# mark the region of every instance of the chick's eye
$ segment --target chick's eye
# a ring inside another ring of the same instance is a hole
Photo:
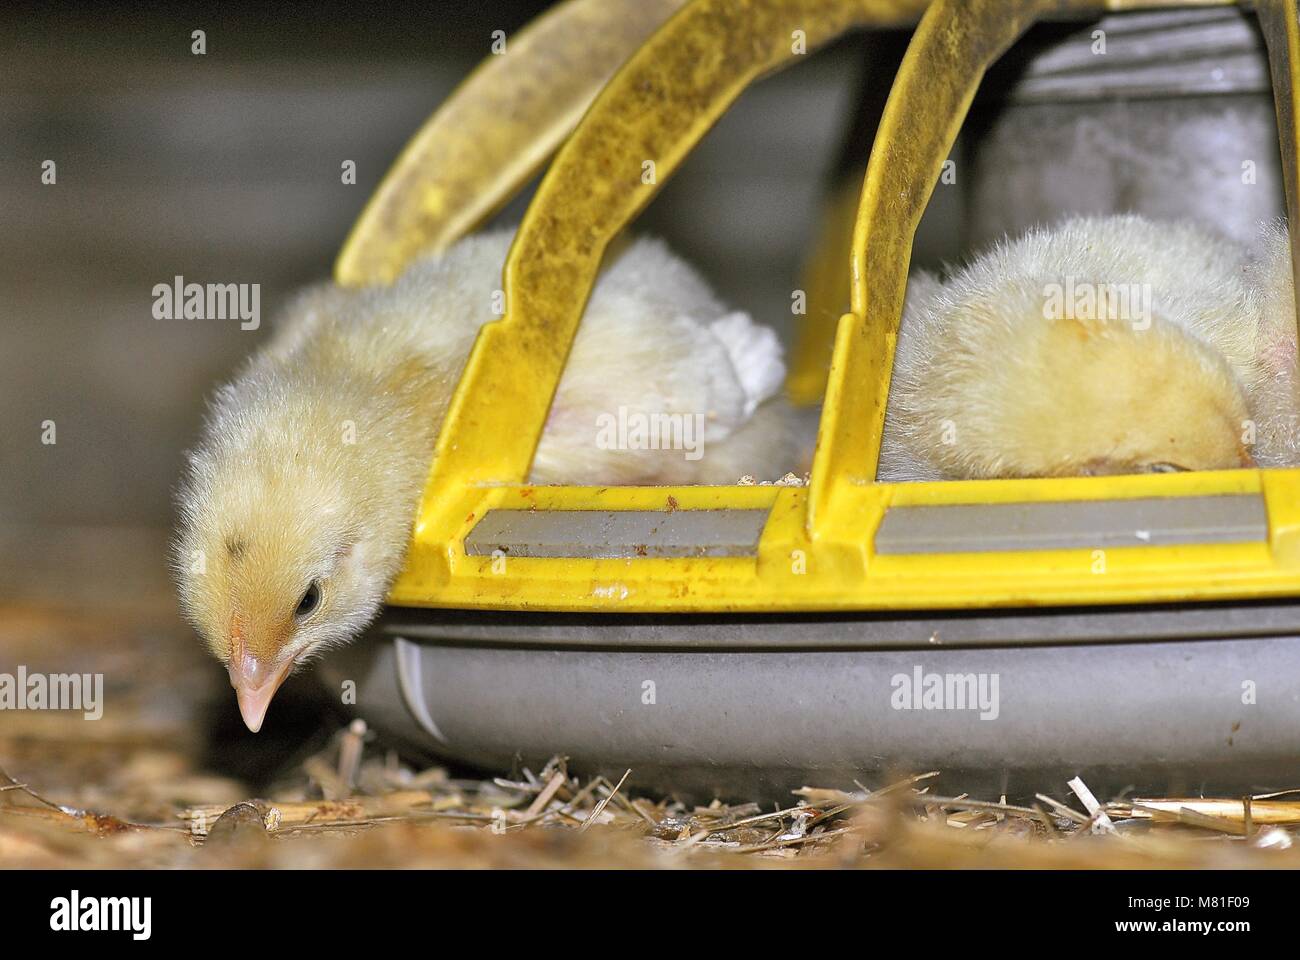
[[[1165,473],[1188,472],[1188,468],[1176,464],[1164,462],[1150,464],[1146,468],[1146,472],[1157,473]]]
[[[294,615],[300,618],[307,616],[316,609],[320,601],[321,592],[320,587],[318,582],[313,581],[306,590],[299,602]]]

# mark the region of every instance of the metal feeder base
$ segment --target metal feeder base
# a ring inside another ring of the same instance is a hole
[[[357,683],[357,712],[377,728],[428,752],[497,771],[566,754],[573,770],[618,776],[631,767],[631,783],[696,799],[731,797],[789,799],[789,790],[804,784],[854,789],[854,779],[874,788],[899,772],[943,771],[937,790],[1023,797],[1081,775],[1099,796],[1126,790],[1165,795],[1238,794],[1289,788],[1300,784],[1300,603],[1255,602],[1196,606],[872,615],[726,616],[613,616],[392,609],[363,640],[325,661],[321,676],[336,691],[348,679]]]

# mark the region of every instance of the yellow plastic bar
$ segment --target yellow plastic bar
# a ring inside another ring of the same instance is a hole
[[[356,223],[335,265],[335,279],[344,286],[391,282],[414,255],[450,245],[492,215],[530,179],[576,125],[585,110],[620,64],[680,7],[685,0],[568,0],[504,41],[502,52],[488,56],[442,105],[406,147]]]
[[[813,251],[804,268],[803,288],[806,295],[806,312],[798,325],[786,385],[786,393],[791,402],[799,406],[813,406],[823,401],[837,323],[849,302],[850,280],[850,262],[849,257],[861,182],[851,176],[829,191]]]
[[[693,0],[651,37],[617,72],[556,156],[520,226],[503,274],[507,315],[480,331],[444,423],[417,526],[433,541],[451,544],[464,532],[466,499],[447,495],[485,484],[524,481],[576,330],[608,243],[648,202],[706,132],[753,80],[856,26],[893,26],[914,21],[928,0]],[[429,562],[451,564],[453,553]]]
[[[898,327],[900,320],[914,234],[985,71],[1050,4],[1033,0],[936,0],[921,20],[897,77],[874,141],[854,232],[850,274],[851,312],[840,318],[812,471],[808,523],[811,538],[833,529],[857,528],[852,517],[843,517],[845,487],[874,481]]]
[[[851,310],[838,324],[813,469],[807,528],[811,539],[860,531],[862,518],[854,503],[853,486],[874,482],[887,402],[892,365],[915,232],[986,70],[1036,19],[1047,16],[1137,8],[1187,6],[1187,2],[1111,0],[936,0],[921,20],[896,79],[874,142],[854,230],[850,272]],[[1203,5],[1225,5],[1221,0],[1211,0]]]
[[[808,406],[823,403],[839,318],[849,306],[850,286],[850,260],[861,181],[855,182],[835,183],[828,193],[813,250],[805,265],[803,287],[807,294],[808,311],[798,325],[786,386],[788,398],[797,405]],[[1235,0],[1190,0],[1183,2],[1164,0],[1109,0],[1111,2],[1051,4],[1048,13],[1059,13],[1063,9],[1083,7],[1114,11],[1163,6],[1225,5]]]
[[[770,516],[756,558],[553,559],[459,555],[448,578],[434,581],[426,563],[410,563],[391,591],[390,603],[403,606],[510,610],[638,612],[883,610],[1182,602],[1296,596],[1300,589],[1300,524],[1295,523],[1300,484],[1297,470],[1238,470],[1164,475],[866,485],[858,489],[857,507],[877,519],[887,507],[974,503],[988,504],[1254,493],[1264,498],[1272,539],[1256,542],[910,555],[871,555],[865,569],[835,562],[835,555],[801,536],[809,489],[793,487],[552,487],[509,485],[479,489],[473,510],[641,510],[770,509]]]

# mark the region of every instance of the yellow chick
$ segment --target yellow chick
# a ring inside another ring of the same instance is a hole
[[[896,350],[878,476],[882,480],[906,480],[1058,476],[1239,467],[1251,464],[1248,397],[1241,373],[1251,367],[1257,347],[1242,311],[1249,296],[1242,249],[1193,225],[1156,223],[1134,216],[1071,219],[996,246],[944,281],[920,273],[911,279]]]
[[[295,666],[349,641],[374,617],[400,568],[443,416],[479,326],[496,318],[492,309],[512,235],[508,231],[482,234],[416,263],[392,285],[356,291],[327,286],[307,292],[292,305],[277,334],[214,399],[179,493],[179,524],[173,558],[183,610],[217,657],[226,664],[247,727],[259,731],[273,695]],[[785,375],[780,344],[773,332],[722,306],[699,275],[659,242],[643,238],[630,245],[599,279],[590,298],[533,463],[532,480],[541,483],[733,483],[743,474],[783,473],[792,441],[785,407],[775,396]]]
[[[1291,249],[1286,221],[1280,220],[1263,225],[1259,239],[1244,273],[1250,291],[1248,309],[1253,322],[1245,328],[1250,361],[1243,372],[1257,425],[1255,456],[1261,466],[1294,466],[1300,464],[1300,377],[1297,373],[1297,326]]]

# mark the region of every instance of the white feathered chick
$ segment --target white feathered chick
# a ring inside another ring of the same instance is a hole
[[[924,274],[912,277],[897,344],[878,477],[883,480],[1031,477],[1239,467],[1253,463],[1248,444],[1249,400],[1244,377],[1260,350],[1245,304],[1251,297],[1242,249],[1188,223],[1155,223],[1136,216],[1073,219],[998,245],[943,282]]]
[[[1245,271],[1249,291],[1248,310],[1251,322],[1246,328],[1250,361],[1243,371],[1257,428],[1255,458],[1262,467],[1293,466],[1300,464],[1300,378],[1297,371],[1297,325],[1291,250],[1286,221],[1281,220],[1264,224]]]
[[[227,665],[247,726],[259,730],[272,695],[296,665],[352,638],[375,616],[401,564],[443,416],[478,327],[494,318],[492,306],[511,239],[510,231],[471,236],[444,253],[418,261],[392,286],[354,291],[328,286],[309,292],[292,305],[277,336],[215,397],[179,495],[180,520],[174,558],[183,609],[216,656]],[[784,403],[774,398],[784,374],[780,344],[772,331],[724,308],[698,274],[657,241],[633,242],[599,279],[591,295],[534,460],[531,480],[540,483],[732,483],[744,474],[783,473],[791,442]],[[698,458],[681,449],[618,449],[600,442],[601,416],[619,418],[665,414],[688,418],[704,427]]]

